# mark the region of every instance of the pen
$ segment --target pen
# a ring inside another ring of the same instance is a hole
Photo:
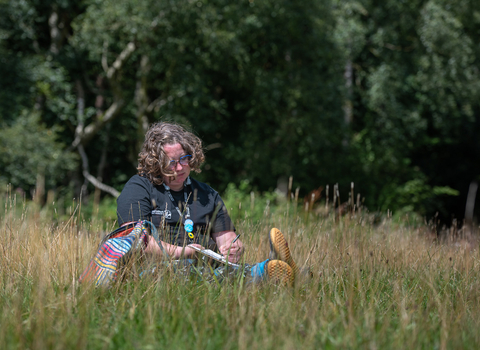
[[[231,244],[235,243],[238,239],[240,237],[241,233],[237,235],[231,243]]]

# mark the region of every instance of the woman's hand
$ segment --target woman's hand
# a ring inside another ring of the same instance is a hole
[[[237,235],[234,231],[223,231],[221,232],[213,233],[212,236],[213,240],[216,242],[219,252],[230,262],[236,263],[240,261],[244,251],[243,244],[238,238],[233,244],[232,242],[236,239]]]
[[[244,250],[243,243],[239,240],[238,240],[232,244],[228,245],[227,244],[219,247],[219,252],[230,262],[235,263],[239,262],[243,254]]]

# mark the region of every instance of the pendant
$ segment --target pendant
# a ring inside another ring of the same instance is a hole
[[[194,237],[193,230],[193,226],[194,224],[192,220],[188,219],[186,219],[184,225],[185,231],[186,231],[190,239],[193,239]]]

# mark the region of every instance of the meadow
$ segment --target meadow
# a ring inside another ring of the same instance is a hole
[[[184,279],[167,272],[144,278],[132,277],[104,289],[78,283],[78,278],[94,254],[103,235],[115,227],[115,222],[93,215],[84,219],[81,205],[73,203],[65,215],[58,215],[54,202],[42,209],[11,194],[4,197],[0,231],[0,344],[2,349],[345,349],[445,349],[476,348],[480,342],[479,328],[480,318],[480,261],[477,229],[447,231],[439,240],[430,226],[405,217],[394,220],[387,212],[379,218],[366,212],[356,211],[339,218],[325,211],[321,214],[307,213],[291,202],[273,212],[266,209],[260,220],[249,219],[248,209],[234,221],[246,247],[245,262],[266,260],[269,250],[267,233],[271,227],[278,227],[288,239],[292,254],[298,265],[311,267],[313,278],[299,279],[292,289],[269,283],[246,285],[239,279],[219,284]]]

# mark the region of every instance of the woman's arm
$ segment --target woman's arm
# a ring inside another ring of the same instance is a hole
[[[194,249],[188,247],[184,247],[172,245],[168,243],[161,241],[160,242],[163,248],[163,250],[162,249],[153,237],[154,236],[149,236],[149,240],[145,252],[148,253],[160,256],[162,256],[164,251],[167,252],[168,256],[174,259],[179,259],[185,257],[191,257],[195,256],[196,252]],[[201,245],[197,244],[191,244],[199,248],[204,249]]]
[[[232,242],[237,236],[234,231],[223,231],[221,232],[217,232],[212,234],[212,238],[216,243],[220,253],[225,257],[231,262],[235,263],[239,262],[242,256],[244,251],[243,244],[240,240],[236,240],[232,245]]]

